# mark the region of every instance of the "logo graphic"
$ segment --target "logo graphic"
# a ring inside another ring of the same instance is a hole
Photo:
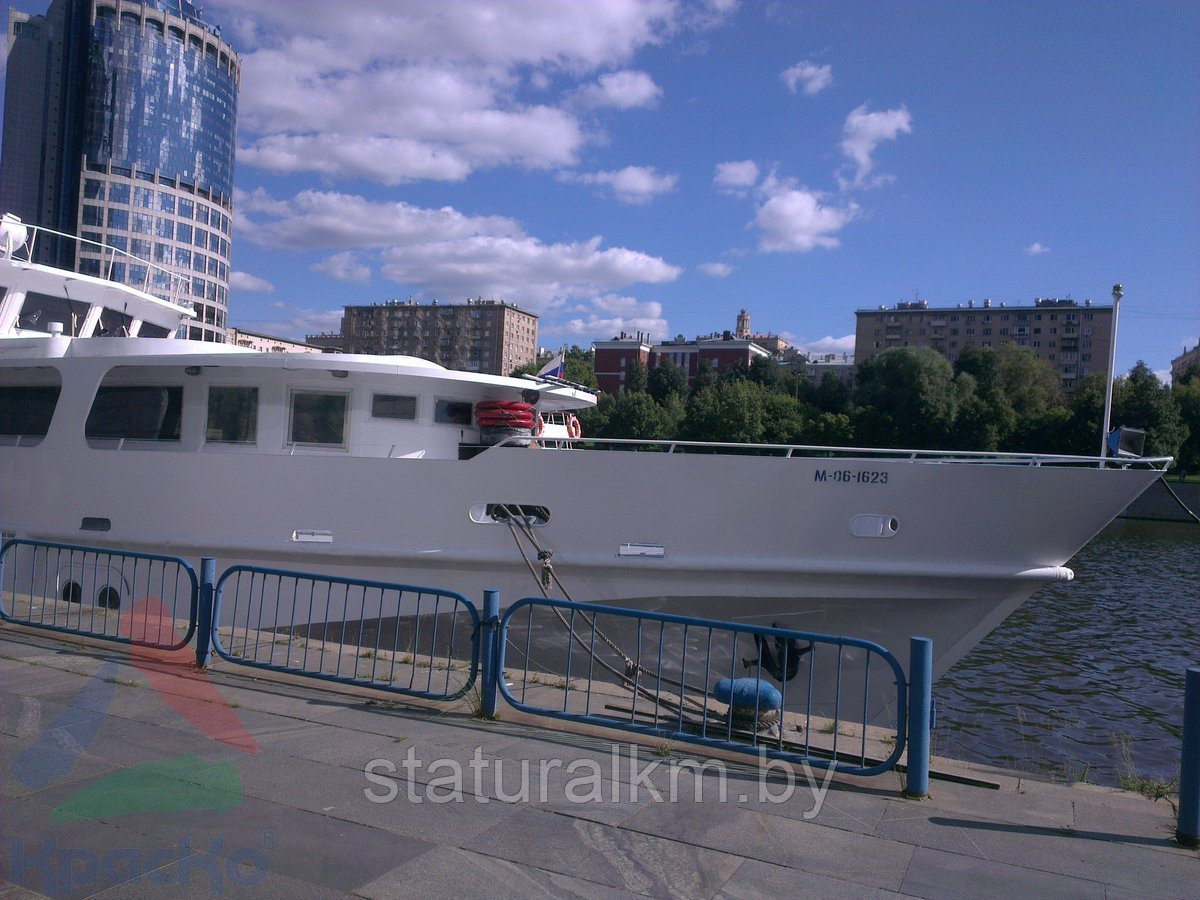
[[[238,772],[230,761],[208,764],[192,753],[173,759],[144,763],[110,772],[68,797],[52,814],[52,821],[107,818],[141,812],[171,812],[200,809],[231,810],[241,804],[243,793]],[[40,789],[71,772],[82,754],[95,744],[101,725],[119,684],[117,660],[109,660],[92,676],[64,711],[42,732],[35,743],[16,755],[11,766],[14,777],[29,788]],[[185,651],[168,651],[133,643],[129,660],[146,678],[160,699],[202,733],[219,742],[252,755],[261,749],[232,708],[203,671],[186,666]],[[121,621],[121,635],[132,640],[175,644],[182,640],[165,605],[155,596],[136,601],[129,615]]]

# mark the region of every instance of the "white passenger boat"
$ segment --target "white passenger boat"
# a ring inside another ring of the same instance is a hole
[[[866,638],[902,652],[909,634],[933,638],[936,678],[1044,583],[1074,577],[1064,563],[1159,476],[1168,459],[1106,460],[1080,457],[590,440],[559,431],[494,440],[495,409],[524,402],[545,420],[594,405],[594,395],[571,384],[452,371],[414,357],[265,353],[175,337],[190,309],[133,287],[29,262],[35,230],[8,219],[0,261],[0,524],[5,536],[219,559],[219,566],[242,563],[449,588],[478,602],[485,588],[498,588],[505,603],[540,592],[506,522],[514,507],[524,516],[574,599]]]

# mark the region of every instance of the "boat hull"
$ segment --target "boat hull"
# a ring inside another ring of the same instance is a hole
[[[218,559],[218,566],[248,564],[449,589],[478,603],[485,589],[498,589],[505,604],[539,593],[537,548],[549,550],[560,583],[550,593],[578,600],[871,639],[903,657],[910,634],[934,639],[936,676],[947,669],[1045,581],[1072,577],[1062,565],[1158,475],[1149,471],[875,458],[845,459],[514,448],[494,448],[469,460],[377,459],[330,455],[180,454],[158,449],[79,449],[0,447],[5,476],[0,487],[0,527],[9,536]],[[491,504],[516,504],[548,510],[548,523],[531,529],[536,547],[507,525],[479,513]],[[83,530],[84,521],[108,523],[105,531]]]

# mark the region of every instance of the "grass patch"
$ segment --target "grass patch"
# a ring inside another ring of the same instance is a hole
[[[1119,769],[1117,776],[1119,786],[1125,790],[1139,793],[1154,801],[1167,798],[1177,791],[1177,779],[1164,780],[1147,777],[1139,774],[1132,759],[1132,740],[1128,734],[1113,734],[1113,742],[1118,755]]]

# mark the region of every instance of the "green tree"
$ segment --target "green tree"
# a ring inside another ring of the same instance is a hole
[[[630,359],[630,363],[626,369],[623,393],[645,393],[648,388],[648,373],[645,365],[638,358]]]
[[[1139,360],[1127,376],[1118,380],[1114,387],[1112,426],[1125,425],[1144,429],[1146,433],[1144,453],[1150,456],[1177,456],[1190,431],[1180,416],[1180,410],[1170,388],[1162,383],[1143,361]]]
[[[810,420],[801,439],[801,443],[825,446],[852,446],[855,440],[855,432],[849,415],[845,413],[821,412]]]
[[[661,403],[665,402],[667,398],[673,396],[683,399],[688,393],[687,376],[683,369],[668,360],[663,360],[648,373],[648,389],[651,396]]]
[[[786,393],[763,388],[762,402],[763,406],[763,441],[767,443],[784,444],[799,444],[803,442],[810,422],[805,414],[803,404],[794,397]]]
[[[689,393],[689,398],[705,390],[715,387],[719,381],[716,371],[709,366],[704,365],[700,365],[696,376],[693,380]]]
[[[837,414],[847,414],[850,406],[851,390],[835,372],[825,372],[812,395],[811,401],[822,413]]]
[[[748,374],[750,380],[761,385],[771,391],[780,391],[784,390],[782,370],[776,360],[770,357],[760,357],[756,356],[750,364]]]
[[[1177,460],[1178,471],[1195,474],[1200,471],[1200,366],[1194,366],[1194,376],[1187,373],[1176,381],[1172,388],[1172,394],[1180,414],[1181,421],[1188,430],[1187,436],[1181,444]]]
[[[686,414],[680,427],[680,437],[691,440],[756,443],[763,441],[766,429],[765,389],[745,379],[720,383],[692,394],[687,405]]]
[[[596,435],[604,437],[617,437],[641,440],[653,440],[670,438],[674,429],[674,424],[661,406],[646,391],[632,391],[626,390],[616,397],[605,429],[606,433]]]
[[[930,349],[895,348],[887,350],[862,364],[858,369],[855,393],[855,431],[857,441],[879,446],[943,449],[952,445],[957,401],[953,368],[943,356]]]

